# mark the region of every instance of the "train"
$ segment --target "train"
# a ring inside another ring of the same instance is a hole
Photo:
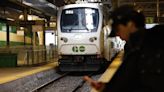
[[[121,49],[122,43],[119,43],[120,45],[117,43],[122,41],[116,37],[117,38],[109,38],[109,36],[111,29],[110,22],[108,22],[108,25],[104,25],[104,21],[109,21],[103,18],[102,4],[90,3],[81,3],[79,4],[74,4],[66,5],[60,8],[59,8],[58,12],[57,21],[58,44],[58,50],[59,60],[58,58],[59,66],[59,70],[62,71],[97,71],[106,65],[108,65],[111,60]]]

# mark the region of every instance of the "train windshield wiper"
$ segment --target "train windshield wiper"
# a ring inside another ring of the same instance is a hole
[[[75,25],[78,21],[77,19],[72,25],[73,26],[69,29],[68,29],[70,33],[72,30],[75,26]]]
[[[85,30],[87,30],[89,33],[90,29],[89,31],[88,27],[84,26]]]

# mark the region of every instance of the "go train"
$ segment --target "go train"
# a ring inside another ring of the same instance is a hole
[[[117,38],[109,38],[108,36],[110,33],[110,25],[103,26],[103,20],[104,22],[102,7],[101,5],[93,3],[85,3],[81,4],[74,4],[66,5],[60,8],[58,12],[57,23],[58,38],[58,42],[59,68],[60,71],[98,71],[98,70],[109,62],[110,62],[112,57],[119,51],[121,46],[120,47],[117,43],[122,41],[117,40]]]

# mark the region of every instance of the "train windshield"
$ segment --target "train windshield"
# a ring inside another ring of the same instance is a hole
[[[73,32],[77,33],[82,32],[96,32],[98,27],[99,21],[99,14],[98,9],[90,8],[70,8],[72,9],[67,9],[63,10],[61,17],[61,32],[71,33]]]

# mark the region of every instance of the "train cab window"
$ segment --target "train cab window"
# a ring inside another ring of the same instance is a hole
[[[75,32],[75,33],[84,32],[97,32],[97,30],[99,22],[99,14],[98,9],[88,8],[73,8],[69,9],[63,10],[61,17],[61,23],[60,21],[61,28],[61,32],[66,32],[70,33]]]
[[[64,18],[65,22],[62,23],[63,26],[71,26],[73,23],[74,26],[79,24],[74,20],[77,20],[77,15],[73,14],[75,15],[66,15]]]

